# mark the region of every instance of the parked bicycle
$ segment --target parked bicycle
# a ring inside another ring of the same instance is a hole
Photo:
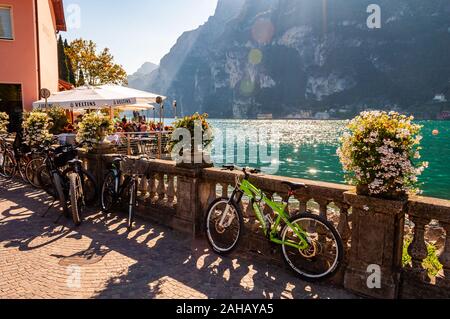
[[[13,178],[18,172],[24,182],[28,183],[25,172],[26,166],[31,159],[31,150],[27,144],[23,143],[19,134],[17,134],[15,140],[13,144],[7,142],[6,137],[1,137],[0,145],[2,145],[0,150],[1,152],[1,157],[0,159],[1,163],[0,172],[1,176],[9,180]]]
[[[50,147],[44,152],[45,156],[44,163],[39,170],[38,178],[40,186],[49,194],[59,201],[63,209],[64,216],[69,217],[71,216],[76,226],[80,225],[82,221],[82,213],[86,205],[90,205],[95,203],[97,196],[97,187],[94,177],[82,167],[82,161],[77,159],[77,150],[81,147],[82,143],[75,145],[62,146],[55,148]]]
[[[127,227],[130,232],[133,227],[135,211],[136,207],[138,207],[138,203],[137,196],[139,179],[144,176],[133,170],[124,173],[121,169],[121,164],[128,159],[129,161],[133,158],[126,156],[120,156],[112,161],[111,165],[108,172],[105,177],[101,192],[101,204],[103,212],[109,213],[114,206],[119,203],[124,202],[128,203],[128,216]],[[142,156],[138,159],[150,159],[146,156]],[[135,157],[134,160],[138,160]]]
[[[291,218],[286,211],[289,200],[297,190],[308,187],[303,184],[288,182],[281,183],[287,187],[289,198],[280,204],[268,198],[263,192],[249,181],[250,175],[260,173],[258,169],[242,168],[232,165],[227,165],[223,168],[230,171],[239,170],[244,174],[244,178],[237,176],[235,188],[229,198],[220,198],[211,203],[206,214],[206,232],[208,241],[212,249],[217,253],[223,255],[230,253],[236,248],[244,233],[243,216],[240,206],[244,194],[249,198],[249,204],[261,226],[263,232],[270,242],[281,246],[282,256],[291,269],[301,278],[308,281],[316,281],[330,277],[338,271],[344,256],[344,251],[341,238],[333,225],[326,220],[309,212],[298,212]],[[270,208],[273,213],[264,215],[261,206],[265,204]]]

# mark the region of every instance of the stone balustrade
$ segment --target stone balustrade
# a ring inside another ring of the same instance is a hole
[[[450,237],[445,237],[445,248],[440,255],[440,259],[445,268],[432,285],[426,277],[421,264],[426,257],[425,228],[433,220],[438,220],[440,224],[448,233],[450,226],[450,201],[427,198],[415,198],[408,201],[394,201],[362,196],[353,193],[351,187],[343,185],[260,174],[251,177],[250,181],[263,190],[265,194],[280,200],[287,197],[287,189],[282,184],[283,180],[307,184],[307,188],[297,191],[289,203],[288,210],[291,215],[298,211],[309,210],[326,218],[336,226],[345,244],[346,256],[343,266],[340,271],[330,282],[366,296],[381,298],[416,297],[421,295],[423,287],[427,288],[428,297],[445,296],[450,292]],[[229,196],[236,182],[236,177],[243,173],[226,171],[216,168],[180,168],[174,162],[161,160],[140,160],[144,169],[139,184],[139,205],[138,214],[144,217],[197,237],[204,237],[204,225],[205,214],[210,203],[217,198]],[[241,206],[245,219],[245,237],[236,253],[249,255],[282,265],[281,254],[270,245],[260,230],[258,222],[250,212],[245,196]],[[415,224],[413,241],[409,249],[412,259],[412,266],[402,268],[402,256],[406,215]],[[108,164],[115,156],[105,155],[95,158],[103,164],[96,163],[91,154],[85,157],[89,166],[96,169],[97,181],[101,182]],[[370,284],[374,264],[381,272],[380,287]],[[269,212],[268,207],[264,207],[264,212]]]
[[[423,197],[417,197],[410,200],[408,205],[407,214],[408,218],[414,225],[414,229],[412,241],[407,251],[411,257],[411,265],[404,267],[404,284],[402,288],[405,296],[413,297],[420,294],[425,297],[439,297],[450,298],[450,201],[439,199]],[[423,265],[425,260],[429,256],[428,251],[426,238],[427,232],[440,228],[442,235],[442,246],[436,254],[443,268],[435,278],[430,277]]]

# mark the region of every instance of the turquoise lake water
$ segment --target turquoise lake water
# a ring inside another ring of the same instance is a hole
[[[244,148],[248,152],[248,148],[257,144],[257,132],[278,131],[280,136],[279,167],[277,175],[302,178],[339,183],[344,183],[343,171],[336,152],[339,145],[338,139],[344,132],[347,121],[286,120],[270,120],[266,121],[246,120],[210,120],[213,127],[223,132],[233,132],[238,136],[247,135],[249,141],[245,144],[240,143],[235,150],[236,153]],[[424,138],[422,142],[422,159],[431,164],[420,179],[425,196],[429,196],[450,199],[450,121],[424,121],[419,123],[424,126],[422,133]],[[232,156],[223,160],[219,157],[219,166],[223,162],[234,162],[239,165],[248,164],[255,166],[264,166],[258,158],[258,164],[252,164],[256,161],[247,155],[246,162],[238,161],[236,156],[233,161]],[[439,130],[439,135],[432,134],[433,130]]]
[[[282,176],[295,177],[337,183],[345,183],[343,171],[336,152],[339,145],[339,137],[343,134],[347,121],[293,120],[223,120],[209,119],[210,124],[225,135],[229,133],[238,136],[247,136],[248,143],[236,143],[235,153],[246,151],[247,157],[244,162],[238,160],[237,156],[231,157],[213,155],[218,167],[224,163],[231,163],[256,167],[262,167],[267,166],[259,160],[250,156],[248,149],[258,144],[258,132],[265,132],[274,131],[279,132],[280,138],[279,161],[278,170],[273,174]],[[429,167],[420,178],[421,187],[423,195],[427,196],[450,199],[450,121],[418,121],[423,127],[422,132],[423,138],[422,143],[421,160],[429,162]],[[433,130],[439,130],[439,135],[432,135]],[[171,124],[174,120],[166,120],[166,124]],[[227,139],[225,137],[224,146]]]

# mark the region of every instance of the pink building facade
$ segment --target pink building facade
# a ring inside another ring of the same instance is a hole
[[[9,113],[11,120],[11,129],[15,131],[19,127],[23,111],[31,109],[33,102],[39,99],[39,92],[41,88],[46,88],[53,92],[58,92],[58,69],[57,32],[66,30],[63,4],[62,0],[0,0],[0,111]]]

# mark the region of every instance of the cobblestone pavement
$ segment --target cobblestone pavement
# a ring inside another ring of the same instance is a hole
[[[45,218],[41,217],[48,207],[49,197],[42,192],[27,187],[17,182],[0,181],[0,298],[195,298],[353,298],[354,296],[342,290],[325,285],[308,284],[299,280],[285,269],[240,257],[221,258],[209,252],[203,241],[196,241],[163,227],[138,219],[134,232],[127,233],[125,217],[115,214],[108,216],[93,211],[80,228],[72,228],[70,221],[62,220],[56,225],[57,210],[53,208]]]

